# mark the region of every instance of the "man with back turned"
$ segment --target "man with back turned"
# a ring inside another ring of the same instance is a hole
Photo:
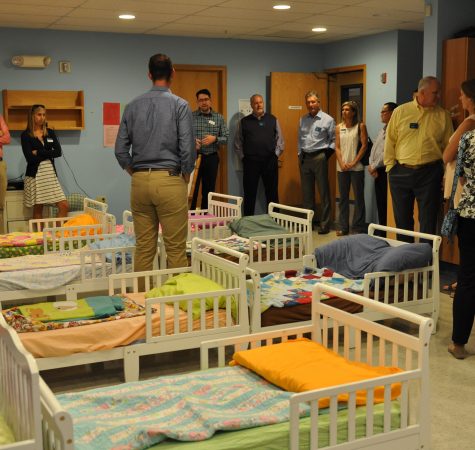
[[[186,101],[170,92],[170,88],[174,72],[170,58],[163,54],[155,54],[149,60],[149,77],[152,81],[153,85],[151,90],[131,101],[125,108],[115,146],[115,154],[120,166],[132,176],[131,195],[131,206],[136,237],[135,271],[144,271],[152,269],[157,250],[158,228],[161,223],[169,268],[182,267],[187,266],[186,245],[188,212],[187,187],[196,157],[191,111]]]

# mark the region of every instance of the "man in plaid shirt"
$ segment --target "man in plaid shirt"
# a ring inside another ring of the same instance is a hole
[[[196,94],[198,109],[193,112],[193,120],[194,132],[196,140],[196,149],[201,155],[201,162],[198,177],[202,185],[202,192],[201,209],[208,209],[208,193],[214,191],[217,177],[219,162],[219,146],[226,144],[228,137],[228,132],[225,121],[222,115],[212,110],[211,103],[211,92],[207,89],[201,89]],[[192,203],[191,210],[197,206]]]

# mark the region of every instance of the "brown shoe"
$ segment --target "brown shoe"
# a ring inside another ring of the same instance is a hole
[[[456,359],[465,359],[465,358],[470,355],[466,352],[464,345],[460,345],[452,343],[448,345],[448,352],[452,354]]]

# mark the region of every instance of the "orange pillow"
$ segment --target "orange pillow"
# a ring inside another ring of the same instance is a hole
[[[270,382],[289,392],[301,392],[370,379],[401,372],[400,368],[394,367],[371,366],[367,364],[347,360],[341,356],[313,341],[302,338],[268,346],[236,352],[230,365],[238,364],[251,370]],[[374,389],[374,403],[380,403],[384,401],[384,389],[382,385]],[[361,390],[356,392],[356,405],[366,405],[366,391]],[[391,385],[391,398],[394,399],[400,395],[401,386],[399,382]],[[329,406],[329,398],[324,398],[319,401],[320,408]],[[349,398],[348,394],[340,394],[337,399],[342,402],[347,402]]]
[[[83,214],[79,214],[74,216],[63,224],[63,227],[73,227],[89,225],[94,225],[99,224],[98,220],[89,214],[85,213]],[[88,231],[90,235],[101,234],[102,230],[99,228],[97,231],[92,229]],[[80,233],[81,237],[86,235],[86,230],[81,230]],[[77,231],[73,231],[71,236],[78,236]],[[64,237],[68,237],[70,234],[67,230],[64,234]]]

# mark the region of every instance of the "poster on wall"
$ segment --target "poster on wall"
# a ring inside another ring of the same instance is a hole
[[[107,148],[114,148],[120,122],[120,103],[104,102],[103,105],[103,146]]]

